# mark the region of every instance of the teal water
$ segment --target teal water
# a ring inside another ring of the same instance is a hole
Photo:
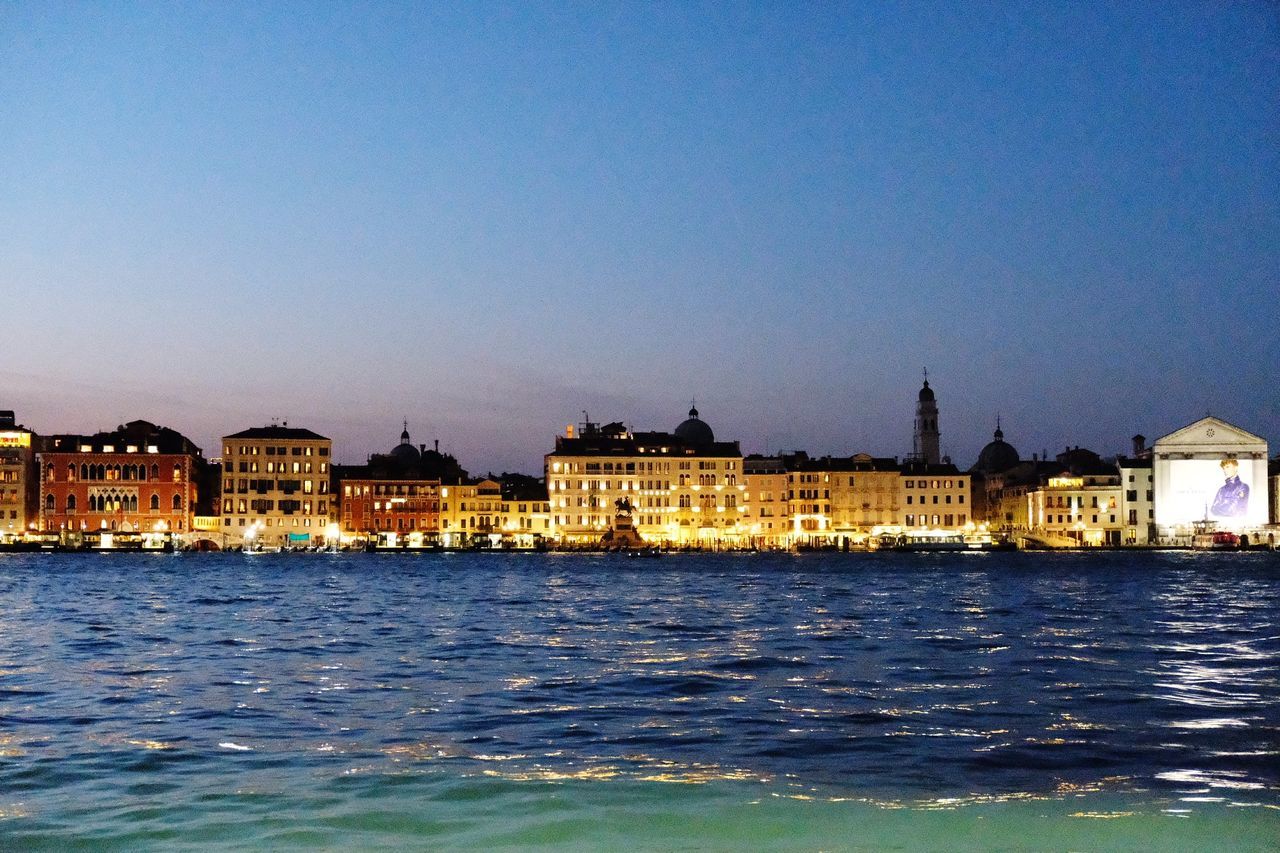
[[[587,555],[254,556],[5,555],[0,571],[0,849],[24,849],[633,847],[643,849],[1275,849],[1280,830],[1280,563],[1270,554],[683,556],[648,562]]]

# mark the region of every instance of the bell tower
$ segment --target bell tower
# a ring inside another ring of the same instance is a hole
[[[930,387],[925,368],[923,386],[919,393],[914,426],[913,457],[928,464],[939,464],[941,460],[940,449],[940,433],[938,427],[938,412],[934,392]]]

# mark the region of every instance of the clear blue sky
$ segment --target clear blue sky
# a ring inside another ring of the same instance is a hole
[[[928,365],[940,406],[944,449],[969,466],[1002,412],[1007,435],[1025,454],[1070,443],[1115,453],[1135,431],[1155,437],[1211,411],[1280,443],[1280,6],[1261,3],[656,4],[8,3],[0,6],[0,291],[3,309],[0,405],[40,432],[98,430],[138,416],[179,428],[216,455],[216,436],[280,418],[332,435],[345,462],[394,444],[405,416],[417,442],[439,438],[471,470],[539,470],[554,433],[581,413],[642,428],[673,428],[693,398],[720,438],[742,440],[744,448],[906,454],[921,366]]]

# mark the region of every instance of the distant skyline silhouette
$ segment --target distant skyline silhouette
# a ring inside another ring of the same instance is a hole
[[[694,399],[720,439],[741,441],[744,452],[909,454],[915,399],[925,365],[938,400],[943,451],[967,468],[1001,419],[1005,435],[1024,455],[1080,444],[1107,455],[1125,451],[1134,432],[1154,438],[1210,413],[1280,441],[1280,339],[1274,324],[1280,249],[1280,10],[1264,3],[1054,6],[1039,4],[618,5],[591,4],[82,6],[12,3],[0,10],[0,285],[5,300],[0,405],[39,432],[92,432],[139,417],[179,429],[216,457],[220,435],[279,419],[329,435],[343,463],[394,447],[406,417],[415,444],[437,440],[468,469],[538,471],[556,433],[588,412],[641,429],[673,429]]]

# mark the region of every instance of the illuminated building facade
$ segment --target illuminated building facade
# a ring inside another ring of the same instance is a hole
[[[38,523],[38,479],[35,467],[35,437],[32,432],[16,424],[14,412],[7,410],[0,412],[0,538],[18,537]]]
[[[223,437],[223,476],[221,500],[222,529],[232,540],[273,547],[282,546],[320,544],[326,540],[330,518],[331,440],[310,430],[274,425],[249,429]]]
[[[441,485],[441,523],[440,542],[446,547],[461,547],[476,546],[494,548],[513,547],[528,548],[538,546],[552,537],[552,514],[545,488],[538,482],[505,483],[487,478],[469,482]]]
[[[90,436],[58,435],[43,438],[38,456],[40,527],[44,531],[72,534],[95,533],[188,533],[197,500],[198,482],[204,461],[200,449],[178,432],[143,421],[134,421],[115,430]]]
[[[434,541],[440,530],[441,483],[437,480],[344,479],[340,483],[340,529],[343,536],[373,538],[381,534],[393,541],[403,539],[421,544]]]
[[[1203,522],[1218,530],[1258,535],[1269,520],[1269,502],[1267,475],[1268,446],[1264,439],[1215,417],[1205,417],[1156,441],[1153,447],[1153,476],[1157,535],[1163,543],[1189,542],[1197,522]]]
[[[1030,537],[1050,546],[1117,546],[1122,543],[1125,524],[1120,506],[1123,498],[1120,473],[1114,464],[1105,462],[1092,452],[1077,447],[1067,449],[1057,457],[1057,468],[1027,492],[1027,525]]]
[[[898,530],[901,523],[901,489],[898,460],[859,454],[849,457],[825,457],[813,459],[801,452],[781,457],[787,471],[788,514],[791,522],[791,544],[800,547],[848,547],[864,543],[869,536]]]
[[[779,456],[750,455],[743,459],[743,468],[746,480],[745,501],[748,508],[745,521],[749,543],[753,547],[763,549],[785,549],[790,547],[792,536],[788,492],[788,472],[783,458]]]
[[[632,432],[620,423],[600,425],[587,421],[576,434],[572,426],[556,439],[556,449],[545,457],[545,472],[551,507],[553,532],[561,542],[596,544],[615,521],[619,500],[630,504],[636,532],[647,542],[679,546],[732,547],[749,544],[752,524],[748,516],[746,475],[738,442],[716,442],[712,429],[692,408],[687,419],[671,432]]]
[[[958,531],[973,523],[971,478],[949,462],[931,464],[921,461],[905,463],[898,472],[901,485],[902,525],[907,529]]]

